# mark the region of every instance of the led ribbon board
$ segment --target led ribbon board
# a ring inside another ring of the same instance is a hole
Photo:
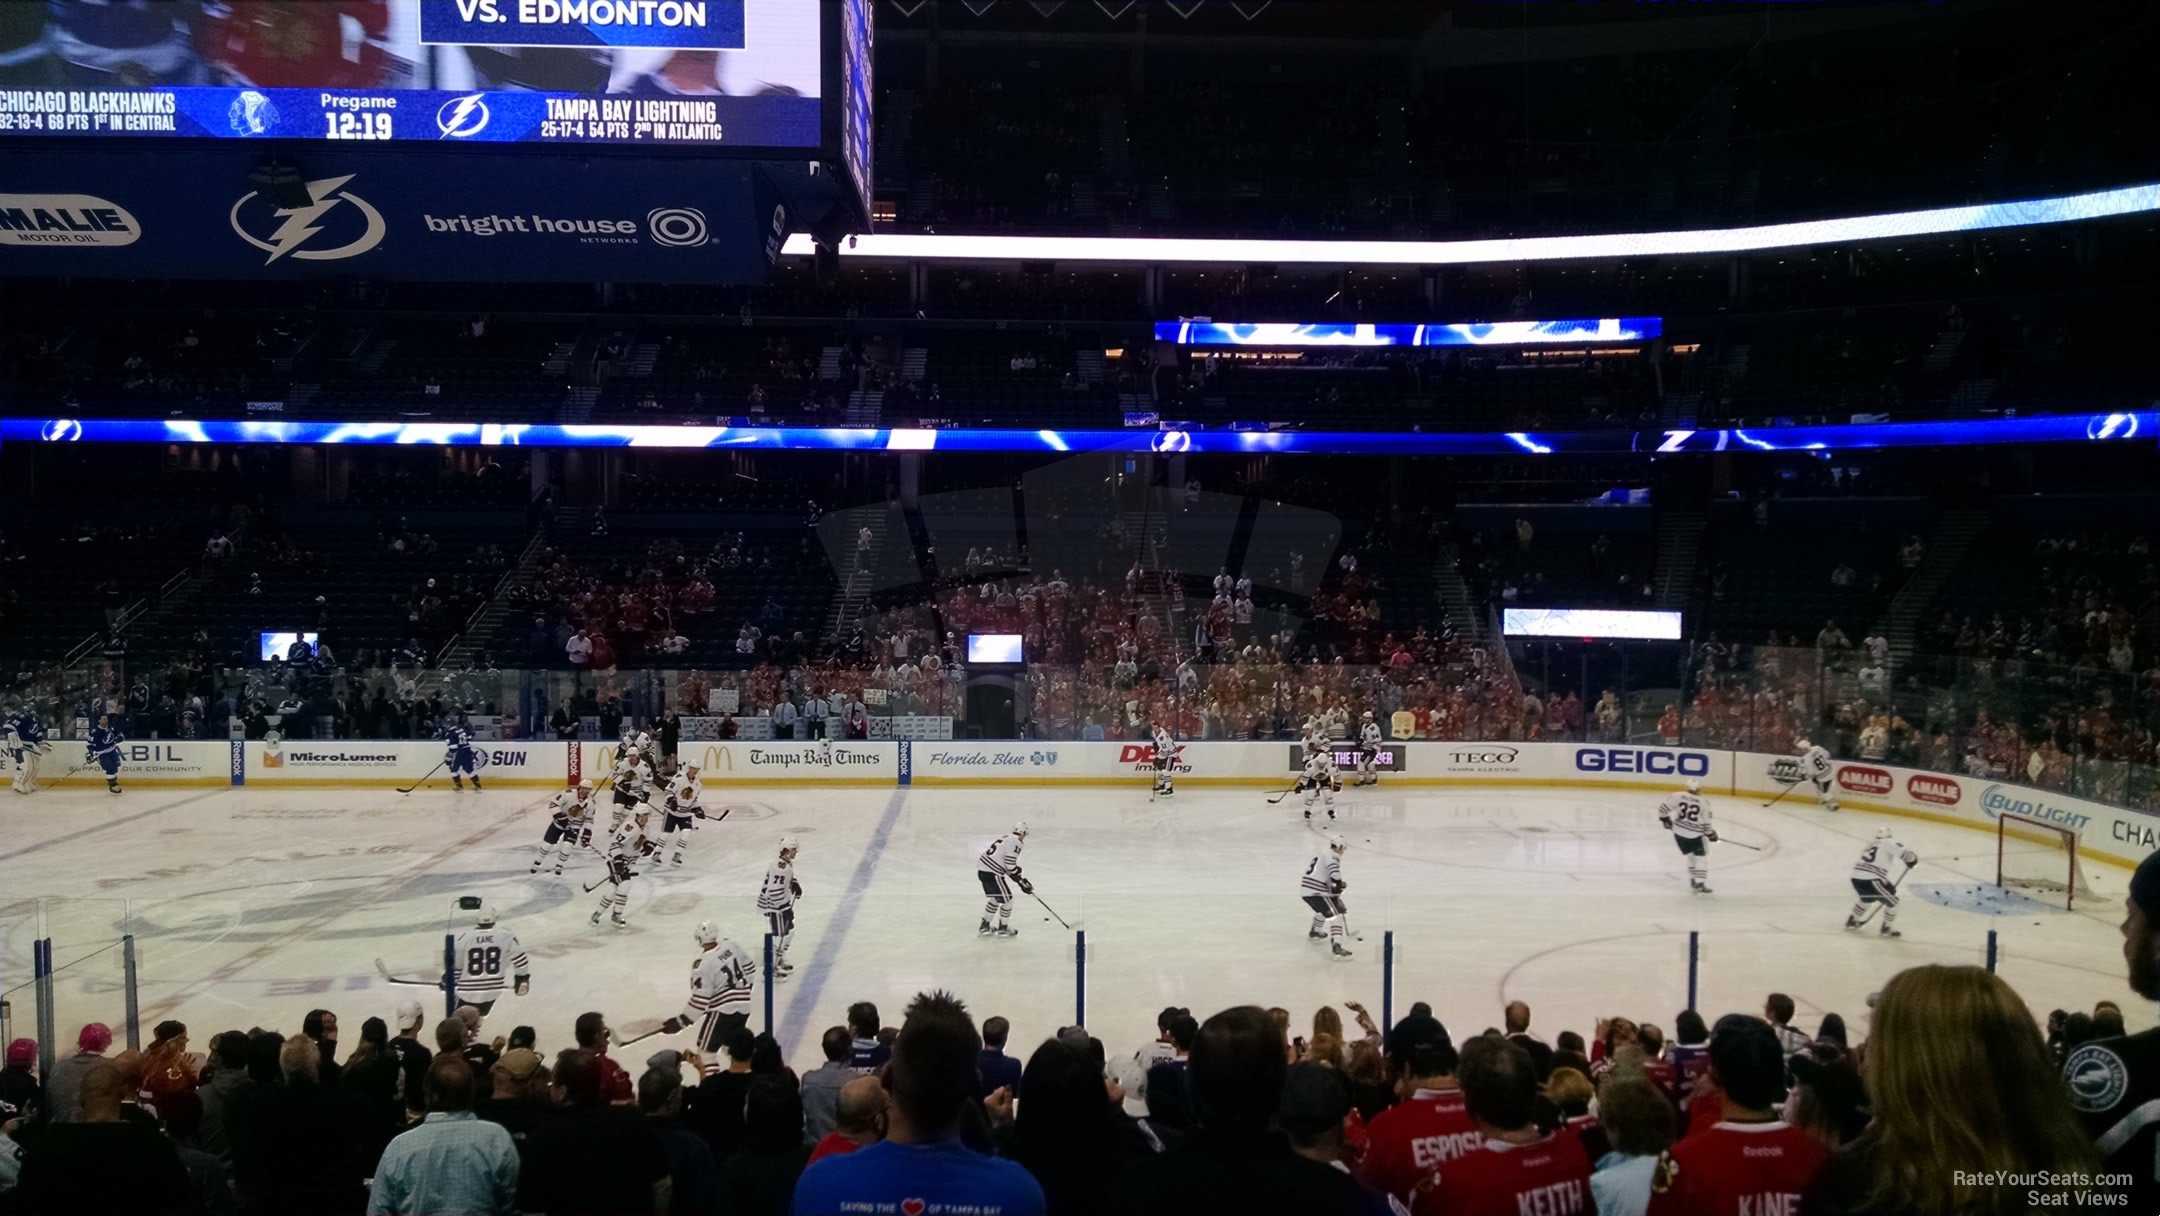
[[[1990,420],[1652,431],[1464,432],[1173,430],[875,429],[846,428],[394,422],[0,418],[0,443],[298,444],[332,445],[817,450],[914,452],[951,451],[1366,455],[1508,455],[1816,451],[2006,444],[2149,441],[2159,432],[2160,414],[2147,410],[2116,413],[2057,415]]]
[[[1974,205],[1744,227],[1594,235],[1430,241],[1233,239],[868,234],[841,242],[840,256],[878,260],[1010,262],[1040,261],[1226,265],[1242,264],[1433,265],[1730,253],[1949,234],[2081,221],[2160,211],[2160,182],[2085,193]],[[782,248],[787,255],[806,257],[814,252],[811,237],[797,233]]]
[[[1329,348],[1352,347],[1495,347],[1582,343],[1621,344],[1642,342],[1662,335],[1662,319],[1655,316],[1593,319],[1457,323],[1375,324],[1329,323],[1242,323],[1189,320],[1156,322],[1154,329],[1155,340],[1193,347]]]

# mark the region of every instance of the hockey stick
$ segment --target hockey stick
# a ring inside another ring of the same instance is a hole
[[[426,783],[434,774],[442,769],[448,762],[447,757],[435,766],[422,778],[411,786],[398,789],[400,795],[408,795]]]
[[[1761,847],[1744,843],[1739,841],[1720,837],[1714,842],[1724,844],[1728,844],[1751,851],[1762,852]]]
[[[613,1045],[619,1047],[626,1047],[637,1043],[661,1033],[665,1025],[664,1021],[661,1026],[649,1031],[625,1039],[613,1040]]]
[[[1067,922],[1037,894],[1030,889],[1029,894],[1038,901],[1064,929],[1071,930],[1071,925]]]
[[[386,982],[397,985],[426,987],[438,989],[442,988],[441,981],[409,979],[397,977],[391,974],[380,957],[373,960],[378,973]]]
[[[1796,788],[1797,782],[1792,785],[1788,785],[1784,787],[1771,799],[1760,805],[1766,809],[1782,799],[1792,788]]]
[[[38,783],[41,788],[48,788],[59,784],[71,778],[76,774],[90,767],[92,762],[86,761],[69,769],[58,777],[54,778],[39,778]]]
[[[1277,792],[1266,800],[1269,805],[1276,805],[1292,794],[1298,792],[1300,786],[1295,784],[1293,786]]]

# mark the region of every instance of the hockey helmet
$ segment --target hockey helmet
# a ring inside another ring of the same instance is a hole
[[[1875,840],[1887,840],[1892,838],[1893,832],[1891,828],[1887,826],[1881,826],[1876,829],[1875,836]]]
[[[1686,781],[1685,786],[1686,791],[1690,794],[1701,794],[1702,782],[1696,778],[1691,778]]]
[[[581,800],[588,799],[593,795],[595,787],[591,779],[581,779],[574,788]]]
[[[702,765],[694,761],[689,761],[684,763],[682,771],[694,781],[697,773],[701,771]]]
[[[718,943],[719,934],[715,925],[709,921],[700,922],[693,933],[698,943],[702,946],[712,946]]]
[[[484,900],[475,913],[475,926],[479,928],[487,928],[497,924],[497,913],[493,900]]]
[[[648,799],[638,801],[633,812],[634,817],[641,820],[650,816],[654,811],[651,803]]]
[[[1811,742],[1804,737],[1796,739],[1794,746],[1796,752],[1806,753],[1812,746]]]
[[[1028,836],[1029,830],[1029,826],[1027,822],[1023,820],[1015,823],[1011,830],[1011,834],[1022,837]]]
[[[1369,721],[1374,720],[1374,713],[1369,710],[1363,712],[1361,716],[1362,720]]]
[[[1330,850],[1338,854],[1344,852],[1346,848],[1346,841],[1339,833],[1328,833],[1324,838],[1327,846]]]
[[[785,835],[779,839],[779,852],[784,855],[790,855],[799,852],[800,846],[799,839],[792,835]]]

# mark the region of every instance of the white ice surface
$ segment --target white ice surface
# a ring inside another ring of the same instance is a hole
[[[1919,898],[1921,886],[1990,880],[1996,840],[1978,831],[1783,802],[1713,799],[1727,844],[1711,848],[1713,896],[1689,895],[1681,858],[1654,820],[1655,795],[1386,788],[1347,791],[1339,804],[1356,960],[1337,964],[1309,942],[1296,880],[1318,842],[1292,802],[1268,807],[1261,790],[1189,788],[1154,805],[1136,789],[709,789],[733,814],[695,834],[689,863],[644,882],[626,930],[589,926],[598,858],[587,853],[561,878],[526,874],[546,822],[540,791],[155,791],[55,791],[0,799],[0,989],[10,989],[14,1034],[32,1034],[31,947],[41,909],[55,943],[61,1040],[86,1020],[121,1021],[120,934],[137,936],[143,1033],[166,1016],[188,1022],[197,1051],[220,1028],[296,1028],[311,1007],[335,1010],[351,1043],[361,1022],[416,994],[440,1017],[440,994],[385,985],[372,964],[379,955],[399,975],[440,971],[444,929],[462,926],[456,896],[489,895],[533,955],[533,992],[497,1005],[488,1031],[535,1025],[544,1051],[567,1046],[572,1019],[601,1009],[623,1035],[649,1029],[683,1005],[696,923],[707,918],[754,951],[763,938],[754,889],[782,831],[802,838],[797,973],[774,990],[775,1027],[792,1064],[815,1066],[817,1037],[855,1000],[870,999],[894,1023],[912,992],[946,986],[979,1014],[1010,1017],[1016,1052],[1076,1019],[1075,938],[1023,895],[1012,940],[980,939],[976,853],[1018,816],[1033,825],[1022,863],[1043,897],[1086,935],[1086,1024],[1116,1052],[1138,1047],[1168,1003],[1207,1013],[1238,1002],[1287,1007],[1302,1034],[1319,1004],[1359,999],[1380,1016],[1384,931],[1395,931],[1395,1014],[1424,999],[1461,1034],[1498,1023],[1505,999],[1527,999],[1546,1038],[1614,1012],[1667,1026],[1686,1002],[1688,932],[1701,933],[1700,1008],[1757,1011],[1771,989],[1794,995],[1805,1030],[1833,1010],[1864,1034],[1867,995],[1905,965],[1982,962],[1989,928],[2000,931],[2000,970],[2038,1015],[2121,1000],[2133,1030],[2154,1025],[2154,1011],[2128,994],[2115,924],[2125,875],[2088,865],[2104,898],[2076,911],[1988,917]],[[1843,931],[1852,859],[1883,822],[1923,856],[1898,917],[1902,941]]]

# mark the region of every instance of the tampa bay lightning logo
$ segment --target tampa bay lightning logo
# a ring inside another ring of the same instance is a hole
[[[277,124],[279,113],[273,102],[264,94],[255,90],[241,90],[228,108],[228,124],[233,133],[240,136],[259,136],[270,132]]]
[[[47,442],[73,442],[79,440],[82,434],[82,427],[79,421],[64,419],[53,419],[45,422],[41,429],[41,438]]]
[[[444,102],[439,108],[435,120],[443,139],[465,139],[476,135],[487,127],[491,114],[483,95],[477,93],[453,98]]]
[[[2128,1071],[2120,1057],[2110,1048],[2097,1044],[2087,1044],[2074,1051],[2065,1062],[2064,1075],[2074,1107],[2085,1112],[2107,1111],[2120,1101],[2128,1088]]]
[[[1180,453],[1190,451],[1192,446],[1191,436],[1188,432],[1180,430],[1168,430],[1159,432],[1151,438],[1151,450],[1160,453]]]
[[[2087,438],[2097,440],[2120,440],[2134,438],[2139,430],[2137,415],[2129,413],[2113,413],[2095,416],[2088,421]]]

